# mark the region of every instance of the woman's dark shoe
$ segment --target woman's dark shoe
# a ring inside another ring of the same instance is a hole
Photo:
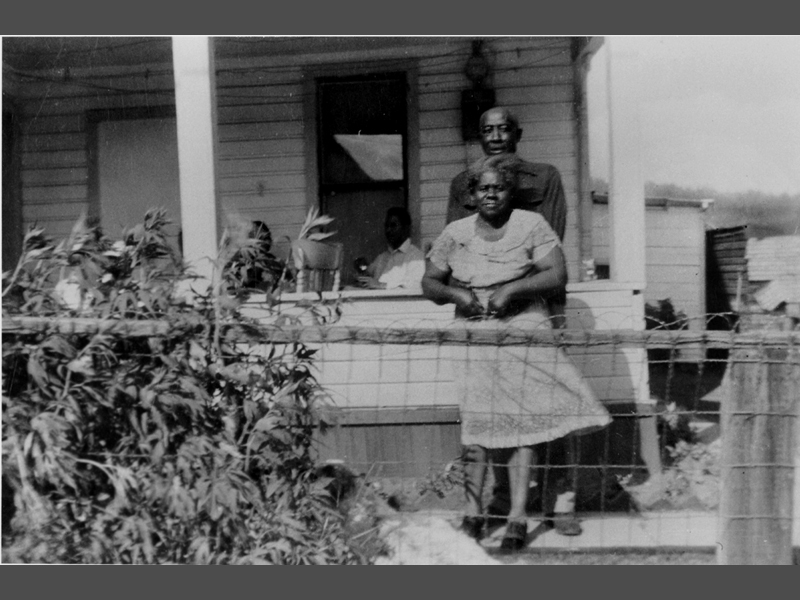
[[[483,538],[484,532],[485,520],[481,517],[468,516],[463,518],[460,529],[470,537],[476,540],[479,540]]]
[[[524,521],[509,521],[504,536],[501,543],[500,550],[507,552],[515,552],[524,548],[526,544],[527,534],[527,523]]]

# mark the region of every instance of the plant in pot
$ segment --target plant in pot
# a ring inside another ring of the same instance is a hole
[[[318,230],[332,223],[333,218],[325,215],[320,215],[317,207],[312,207],[308,213],[297,240],[292,242],[292,256],[294,267],[296,271],[297,292],[312,291],[322,291],[326,289],[338,290],[339,284],[339,270],[341,265],[342,251],[342,245],[323,241],[337,232],[325,232]]]

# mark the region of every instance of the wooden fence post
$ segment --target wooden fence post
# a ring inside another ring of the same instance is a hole
[[[722,441],[721,484],[717,562],[724,565],[792,564],[792,549],[794,457],[798,425],[798,396],[800,388],[800,368],[796,348],[751,348],[734,350],[731,360],[731,396],[722,403],[721,412]]]

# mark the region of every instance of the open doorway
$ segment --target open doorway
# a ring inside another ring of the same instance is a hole
[[[2,132],[2,267],[4,272],[13,269],[16,265],[21,255],[23,239],[23,217],[19,180],[19,154],[16,150],[17,137],[16,132],[17,120],[13,111],[5,109],[11,102],[4,95],[3,99]]]
[[[408,130],[406,73],[400,72],[317,79],[317,156],[320,206],[322,211],[335,219],[332,228],[338,232],[331,239],[344,245],[343,283],[353,283],[356,274],[351,265],[358,256],[370,261],[386,248],[383,223],[387,209],[394,206],[408,207]]]

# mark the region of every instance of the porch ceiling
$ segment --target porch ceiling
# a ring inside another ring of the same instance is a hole
[[[171,37],[3,37],[3,63],[17,70],[40,70],[65,68],[108,67],[130,66],[141,64],[172,63]],[[288,36],[284,37],[216,37],[216,54],[219,59],[290,55],[301,53],[321,54],[362,50],[373,48],[401,48],[436,43],[463,43],[465,37],[331,37]]]

